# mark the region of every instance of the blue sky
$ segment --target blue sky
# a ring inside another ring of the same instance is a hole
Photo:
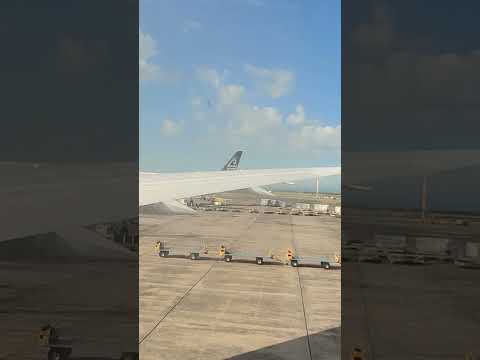
[[[247,168],[303,167],[340,164],[340,0],[327,0],[319,1],[215,0],[176,1],[140,0],[140,168],[144,170],[171,171],[218,170],[235,150],[245,150],[240,167]]]

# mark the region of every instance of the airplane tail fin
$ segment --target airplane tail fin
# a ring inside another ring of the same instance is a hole
[[[222,169],[223,170],[236,170],[238,167],[240,160],[241,157],[243,153],[243,151],[237,151],[230,159],[225,165]]]

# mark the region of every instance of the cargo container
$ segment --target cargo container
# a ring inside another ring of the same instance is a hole
[[[309,210],[310,208],[310,204],[306,203],[296,203],[295,206],[296,209],[305,210]]]
[[[313,204],[313,210],[318,213],[323,214],[327,214],[329,209],[329,205],[325,204]]]
[[[262,207],[263,206],[270,206],[270,201],[272,200],[268,199],[261,199],[260,203]]]
[[[290,214],[293,215],[302,215],[302,211],[298,209],[294,208],[292,210],[291,208]]]

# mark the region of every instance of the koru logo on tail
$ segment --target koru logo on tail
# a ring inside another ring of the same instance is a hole
[[[242,155],[242,151],[237,151],[232,157],[225,165],[222,169],[223,170],[233,170],[237,169]]]

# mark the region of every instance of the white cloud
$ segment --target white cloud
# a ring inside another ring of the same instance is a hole
[[[236,84],[224,84],[227,72],[224,72],[222,77],[216,69],[203,68],[199,69],[197,73],[200,79],[211,86],[215,91],[216,100],[213,101],[212,110],[219,121],[223,126],[227,126],[229,135],[238,136],[251,135],[272,128],[281,124],[281,115],[275,108],[269,107],[261,107],[255,106],[247,102],[244,98],[246,90],[243,86]]]
[[[307,118],[305,114],[304,107],[300,103],[296,108],[294,113],[289,114],[286,118],[286,123],[291,126],[288,133],[288,143],[291,148],[297,150],[307,150],[318,151],[330,149],[333,150],[339,150],[341,142],[341,125],[335,126],[322,125],[319,121]]]
[[[163,136],[168,136],[168,137],[177,135],[182,131],[183,127],[181,122],[177,122],[169,119],[167,118],[162,121],[160,131]]]
[[[264,107],[252,106],[248,104],[238,104],[224,112],[225,116],[230,120],[230,128],[228,129],[229,135],[237,137],[258,136],[263,139],[271,135],[276,135],[281,126],[282,116],[274,107]]]
[[[203,68],[198,68],[196,72],[197,78],[203,82],[206,83],[216,89],[218,89],[223,82],[225,75],[226,77],[226,72],[224,72],[223,76],[216,70],[211,68],[201,67]]]
[[[289,125],[295,126],[304,124],[305,120],[305,114],[304,109],[302,105],[297,105],[295,113],[289,114],[286,120]]]
[[[291,132],[288,139],[290,147],[301,150],[306,150],[310,149],[315,151],[333,149],[331,150],[336,150],[340,149],[341,139],[341,129],[340,125],[335,127],[327,126],[323,126],[313,123],[311,124],[305,125]]]
[[[218,93],[219,99],[220,104],[225,105],[231,105],[239,102],[245,90],[243,86],[232,84],[230,85],[221,86]]]
[[[210,86],[214,92],[213,99],[213,104],[206,112],[203,107],[193,106],[193,118],[208,122],[208,126],[214,128],[215,136],[225,140],[232,146],[243,146],[262,147],[266,149],[280,149],[284,151],[299,151],[316,156],[330,152],[340,153],[340,126],[331,126],[325,125],[316,120],[308,118],[302,104],[297,105],[294,111],[284,116],[277,108],[270,106],[259,106],[249,101],[248,89],[238,84],[227,84],[217,70],[204,68],[197,71],[198,78]],[[198,104],[197,98],[193,98],[192,105]]]
[[[246,64],[245,70],[249,76],[253,78],[260,90],[265,94],[273,98],[278,98],[285,95],[290,92],[293,87],[295,78],[293,73],[284,69],[272,69],[262,68]]]
[[[182,27],[183,32],[187,33],[199,30],[202,28],[202,24],[199,22],[195,20],[191,20],[191,19],[183,22]]]
[[[152,61],[153,59],[158,53],[157,45],[155,40],[149,34],[145,33],[140,30],[139,33],[139,77],[141,81],[152,80],[157,80],[168,83],[177,81],[181,75],[179,72],[173,71],[166,71]]]
[[[160,75],[160,71],[159,66],[151,62],[151,58],[157,54],[157,48],[156,43],[150,35],[145,33],[140,30],[139,33],[139,74],[140,80],[152,80],[156,78]]]

